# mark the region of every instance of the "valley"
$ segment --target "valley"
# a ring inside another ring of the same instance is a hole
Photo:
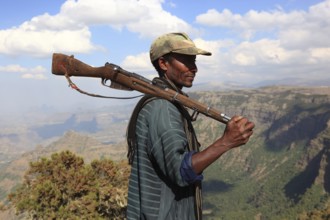
[[[191,98],[196,99],[232,116],[237,114],[246,116],[255,122],[256,126],[253,137],[248,144],[238,149],[234,149],[223,156],[205,171],[204,191],[206,219],[245,219],[273,219],[295,219],[300,215],[306,215],[314,210],[326,210],[330,203],[330,87],[309,87],[272,86],[252,89],[248,89],[224,91],[195,91],[188,94]],[[9,118],[3,119],[0,134],[0,156],[1,160],[0,169],[0,199],[6,204],[6,196],[21,180],[30,161],[64,150],[69,150],[83,157],[87,163],[94,159],[108,157],[115,160],[125,159],[127,154],[125,138],[127,124],[134,105],[129,106],[105,107],[87,111],[55,113],[47,114],[30,113],[13,121]],[[200,114],[194,125],[203,149],[220,136],[224,129],[225,125]]]

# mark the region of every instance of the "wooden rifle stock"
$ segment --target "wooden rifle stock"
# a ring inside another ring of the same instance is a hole
[[[52,73],[56,75],[74,76],[81,77],[91,77],[100,78],[103,80],[111,80],[111,82],[117,84],[114,88],[118,88],[118,84],[122,87],[119,89],[131,90],[135,90],[145,94],[149,94],[158,97],[171,101],[176,101],[196,112],[201,113],[225,124],[230,120],[230,117],[208,106],[168,88],[163,88],[154,84],[153,82],[135,73],[129,72],[116,65],[107,63],[102,67],[93,67],[73,57],[58,53],[54,53],[52,59]]]

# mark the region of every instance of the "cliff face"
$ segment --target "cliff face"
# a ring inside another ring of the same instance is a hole
[[[226,199],[219,199],[223,203],[230,203],[228,200],[234,203],[233,197],[245,194],[245,198],[249,198],[244,205],[249,207],[250,212],[256,212],[250,216],[262,216],[266,219],[278,212],[291,212],[297,214],[298,209],[304,210],[311,207],[320,206],[329,198],[330,192],[330,94],[330,88],[305,88],[271,87],[255,90],[249,90],[218,93],[199,93],[193,94],[194,97],[230,115],[244,115],[256,124],[255,133],[247,145],[231,151],[218,160],[217,164],[213,165],[205,174],[210,181],[204,188],[207,193],[209,188],[215,188],[214,179],[227,181],[220,181],[222,185],[235,185],[228,197],[219,189],[218,193],[207,194],[208,204],[215,210],[220,208],[212,205],[221,195]],[[196,127],[200,136],[200,141],[205,147],[222,133],[224,126],[204,118],[196,121]],[[222,212],[223,218],[229,218],[231,212],[236,212],[229,207],[225,207],[226,213]],[[272,203],[285,203],[282,205],[272,206]],[[212,136],[207,134],[217,134]]]
[[[196,92],[189,94],[191,98],[196,99],[229,115],[244,115],[256,124],[254,134],[249,143],[244,146],[232,150],[225,154],[204,172],[204,194],[205,202],[204,207],[209,211],[205,218],[216,219],[295,219],[300,212],[312,210],[316,207],[322,209],[330,202],[330,87],[309,88],[285,87],[268,87],[266,88],[220,92]],[[104,156],[116,158],[125,158],[126,153],[125,130],[126,125],[120,124],[120,129],[111,127],[112,131],[121,131],[113,134],[120,140],[114,145],[104,144],[93,138],[93,134],[86,135],[73,132],[68,132],[59,139],[44,147],[40,146],[33,151],[25,153],[22,157],[10,163],[0,171],[0,194],[4,199],[4,194],[14,186],[27,168],[29,160],[34,160],[42,156],[50,155],[51,153],[69,149],[89,160]],[[225,126],[221,123],[201,115],[194,124],[199,141],[205,148],[221,135]],[[106,140],[110,141],[114,138],[109,135],[109,127],[101,127],[101,135],[107,134]],[[128,114],[123,118],[129,118]]]

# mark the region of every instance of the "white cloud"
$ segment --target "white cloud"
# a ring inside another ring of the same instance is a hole
[[[257,77],[262,77],[262,79],[269,79],[282,78],[294,76],[307,78],[320,77],[325,76],[330,68],[330,63],[325,61],[330,59],[329,53],[330,43],[328,39],[330,35],[330,0],[326,0],[309,8],[309,11],[296,11],[286,12],[281,9],[270,11],[259,11],[251,10],[244,14],[235,14],[226,8],[221,12],[211,8],[207,12],[196,17],[196,22],[206,26],[218,27],[229,31],[224,33],[223,38],[226,38],[228,33],[235,43],[224,48],[216,55],[222,64],[217,66],[218,71],[229,80],[237,80],[245,82],[251,82]],[[238,35],[232,35],[233,31]],[[211,73],[208,77],[214,77]],[[237,40],[237,36],[242,37]]]
[[[196,21],[201,24],[212,26],[219,26],[226,27],[230,27],[237,22],[242,19],[241,15],[238,14],[234,15],[230,10],[226,9],[223,10],[222,13],[219,12],[215,9],[209,9],[206,13],[199,15],[196,17]]]
[[[25,74],[23,74],[22,77],[24,79],[35,79],[40,80],[47,79],[44,74],[43,74],[27,73]]]
[[[310,54],[309,58],[310,58],[308,61],[313,64],[316,64],[321,62],[324,63],[328,63],[330,59],[330,47],[326,48],[314,48],[309,50],[309,54]]]
[[[45,57],[49,56],[54,51],[77,53],[87,53],[93,50],[102,49],[101,47],[93,44],[90,27],[95,25],[107,25],[119,30],[125,28],[132,32],[137,33],[143,37],[154,37],[165,32],[177,30],[189,32],[197,32],[190,25],[181,19],[163,10],[162,6],[163,0],[77,0],[67,0],[62,6],[60,12],[53,16],[46,13],[42,15],[36,16],[30,20],[23,23],[19,26],[4,30],[0,30],[0,54],[11,55],[22,55],[27,54],[30,56]]]
[[[8,55],[18,55],[25,54],[37,57],[42,57],[49,56],[53,51],[70,52],[87,52],[91,50],[96,48],[90,41],[90,33],[87,28],[80,29],[75,31],[67,30],[60,31],[44,30],[25,30],[18,28],[0,31],[0,53]]]
[[[231,51],[233,58],[232,60],[234,64],[245,66],[253,66],[263,64],[284,64],[292,62],[292,60],[297,54],[294,53],[294,51],[288,51],[281,47],[278,40],[270,40],[265,39],[254,42],[250,42],[246,41],[238,45],[235,49]]]
[[[62,5],[60,14],[73,20],[82,22],[86,25],[98,25],[102,24],[122,27],[127,23],[135,20],[147,13],[148,7],[143,6],[143,2],[155,3],[159,4],[159,1],[147,1],[125,0],[82,0],[76,1],[72,0],[68,0]]]
[[[138,34],[143,37],[155,37],[163,33],[171,31],[179,31],[192,32],[197,31],[192,28],[190,24],[166,11],[162,8],[162,4],[166,1],[162,0],[94,0],[80,0],[78,1],[68,1],[64,3],[61,9],[61,14],[71,18],[73,20],[81,21],[86,25],[98,25],[102,24],[111,26],[118,29],[126,28],[131,31]],[[171,6],[174,6],[170,3]]]
[[[119,30],[126,28],[130,31],[138,34],[142,37],[155,37],[163,33],[174,31],[197,32],[188,23],[164,10],[162,6],[165,0],[98,0],[81,0],[77,1],[68,1],[64,3],[61,9],[60,14],[73,20],[80,21],[88,26],[95,25],[108,25]]]
[[[72,54],[81,53],[86,53],[104,48],[94,44],[91,27],[100,25],[121,30],[125,29],[142,37],[153,38],[163,33],[171,31],[184,31],[195,37],[199,35],[198,25],[206,27],[220,27],[214,32],[228,30],[224,35],[212,41],[207,41],[200,38],[194,40],[197,46],[212,52],[212,57],[198,56],[197,63],[199,68],[200,80],[233,79],[241,81],[253,80],[252,76],[280,77],[279,69],[284,77],[287,74],[304,74],[309,77],[309,69],[318,70],[318,74],[325,74],[321,71],[329,68],[330,52],[329,54],[330,42],[328,38],[330,34],[330,0],[322,2],[311,7],[306,11],[298,10],[287,12],[280,8],[270,11],[261,11],[251,10],[244,14],[233,13],[228,9],[218,10],[212,9],[196,17],[196,22],[193,26],[180,18],[163,9],[165,3],[171,5],[172,1],[158,0],[66,0],[57,14],[51,15],[46,13],[36,16],[16,27],[0,31],[0,54],[13,56],[24,55],[39,57],[49,57],[53,51]],[[148,52],[140,53],[127,56],[122,63],[123,67],[141,73],[154,71],[149,61]],[[211,30],[205,28],[202,32],[215,38]],[[35,74],[23,73],[25,78],[38,78]],[[270,73],[265,76],[265,72]]]
[[[133,22],[129,22],[126,27],[133,32],[139,33],[140,36],[145,37],[150,37],[154,38],[162,34],[169,32],[181,31],[182,32],[191,32],[189,33],[198,32],[192,26],[183,20],[173,15],[168,12],[163,10],[161,3],[162,1],[144,0],[140,0],[141,4],[148,9],[144,15],[138,18]]]
[[[212,81],[223,82],[228,81],[244,83],[255,83],[261,80],[269,80],[286,78],[291,77],[301,77],[307,79],[319,78],[328,74],[329,66],[329,61],[330,48],[320,48],[310,49],[306,51],[287,49],[282,47],[279,40],[262,39],[254,42],[244,41],[236,44],[232,41],[204,41],[196,38],[195,42],[202,48],[212,52],[212,56],[197,56],[198,71],[196,79],[196,83],[201,82],[208,82]]]
[[[48,71],[42,66],[39,66],[41,65],[31,68],[29,68],[23,67],[19,65],[7,65],[5,66],[0,66],[0,74],[21,74],[21,77],[24,79],[35,79],[40,80],[47,79],[47,77],[45,76]]]
[[[0,30],[0,53],[13,56],[20,55],[27,55],[37,57],[49,57],[53,51],[70,52],[78,52],[85,53],[97,48],[91,41],[91,34],[87,26],[86,26],[80,22],[77,22],[67,17],[60,15],[52,16],[46,13],[42,15],[34,17],[29,21],[24,22],[19,26],[4,30]]]
[[[51,31],[74,30],[79,30],[86,27],[84,23],[79,20],[75,19],[73,19],[69,16],[60,13],[56,15],[49,15],[48,13],[44,13],[46,14],[36,16],[32,18],[32,19],[21,24],[19,28],[23,31],[30,31],[47,30]]]
[[[197,63],[199,70],[196,81],[200,82],[211,81],[236,81],[248,83],[252,83],[260,80],[268,80],[291,77],[301,77],[306,78],[321,77],[328,73],[327,70],[330,69],[330,63],[325,61],[330,59],[329,53],[330,43],[327,39],[330,34],[330,20],[323,20],[329,16],[329,11],[323,8],[329,8],[330,0],[311,7],[308,11],[297,11],[285,12],[281,8],[271,11],[259,11],[251,10],[245,14],[234,14],[230,10],[226,9],[221,12],[213,9],[202,15],[196,17],[196,22],[204,25],[227,28],[231,34],[235,31],[241,35],[242,39],[236,39],[232,36],[226,41],[226,35],[219,40],[207,41],[200,38],[194,40],[197,46],[212,52],[212,57],[198,56]],[[146,57],[139,54],[135,57],[129,56],[124,63],[128,61],[138,68],[142,69],[146,68],[145,63],[150,61]],[[148,22],[146,26],[150,25]]]
[[[142,76],[150,80],[158,76],[157,72],[155,70],[150,61],[149,53],[147,52],[143,53],[142,53],[135,55],[130,55],[126,57],[123,61],[121,65],[121,67],[128,71],[130,71]]]
[[[207,12],[196,17],[196,22],[203,25],[228,28],[228,29],[236,31],[246,40],[252,40],[256,38],[256,33],[261,32],[261,33],[266,32],[274,37],[278,37],[282,40],[289,39],[285,42],[290,46],[290,43],[296,42],[297,38],[299,42],[303,41],[308,43],[312,36],[315,37],[316,32],[317,34],[316,38],[322,41],[329,35],[330,29],[330,0],[327,0],[311,7],[310,7],[308,11],[296,11],[286,12],[282,10],[264,11],[259,11],[251,10],[243,15],[232,13],[229,9],[224,9],[221,13],[215,9],[208,10]],[[300,35],[303,39],[298,39]],[[311,42],[316,43],[316,40]],[[325,41],[329,44],[329,41]]]
[[[137,55],[130,55],[125,58],[121,65],[122,65],[123,68],[134,70],[138,70],[143,71],[150,70],[151,66],[150,62],[149,53],[145,52],[147,53],[141,53]]]
[[[26,68],[19,66],[21,65],[17,65],[13,64],[15,65],[0,66],[0,73],[21,73],[26,71]]]

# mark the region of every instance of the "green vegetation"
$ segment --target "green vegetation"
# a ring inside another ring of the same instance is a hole
[[[208,94],[207,98],[201,96],[201,100],[210,103],[218,109],[222,110],[229,114],[242,114],[253,120],[256,124],[255,134],[247,145],[229,152],[224,155],[204,172],[204,197],[205,219],[210,220],[248,220],[252,219],[261,220],[299,220],[330,219],[330,131],[329,127],[330,113],[329,96],[304,94],[286,89],[275,92],[265,89],[264,94],[260,92],[253,94],[236,91],[229,94]],[[204,119],[195,121],[195,127],[201,143],[211,143],[223,130],[223,126]]]
[[[309,172],[318,176],[318,170],[304,171],[299,170],[296,165],[297,158],[300,158],[303,154],[303,150],[299,151],[285,152],[275,153],[270,151],[268,156],[260,152],[254,155],[257,164],[253,165],[248,169],[244,169],[243,164],[239,170],[234,164],[231,168],[226,167],[226,163],[230,163],[229,159],[234,155],[227,155],[224,160],[215,165],[213,165],[205,172],[204,195],[204,199],[205,207],[209,212],[205,219],[235,219],[246,220],[258,218],[263,219],[279,220],[286,219],[290,220],[295,219],[300,215],[316,212],[317,213],[322,212],[324,216],[329,216],[322,219],[330,219],[330,211],[327,207],[326,202],[330,202],[329,192],[324,192],[323,186],[315,182],[316,177],[312,178],[308,173]],[[256,170],[265,170],[265,172],[253,172]],[[258,160],[258,154],[264,156]],[[307,171],[307,176],[301,174]],[[283,161],[284,156],[289,158]],[[267,156],[269,163],[265,161]],[[244,146],[248,148],[253,146]],[[309,220],[314,218],[305,218]],[[250,161],[245,162],[250,164]]]
[[[126,207],[127,187],[129,171],[128,166],[126,162],[115,163],[108,159],[94,160],[90,165],[84,164],[83,159],[68,151],[63,152],[54,154],[50,158],[41,158],[40,160],[30,163],[30,167],[25,176],[23,184],[14,192],[9,195],[10,201],[19,213],[28,213],[32,219],[123,219]]]
[[[204,220],[330,220],[330,97],[328,88],[319,94],[314,94],[314,88],[300,88],[270,87],[256,90],[220,92],[201,92],[191,96],[231,116],[238,114],[246,116],[256,123],[256,127],[253,136],[248,144],[225,154],[204,172],[203,192],[204,204]],[[55,154],[50,157],[31,162],[23,182],[19,187],[15,187],[10,197],[11,205],[20,213],[29,213],[31,218],[82,219],[122,219],[126,204],[127,183],[129,168],[125,162],[115,163],[109,160],[110,147],[100,148],[98,143],[82,136],[68,132],[64,138],[43,149],[58,153],[62,149],[70,149],[84,156],[85,161],[91,161],[91,158],[102,158],[85,165],[83,159],[67,151]],[[200,115],[194,125],[202,148],[206,147],[222,134],[225,126],[216,121]],[[6,173],[0,173],[0,180],[7,184],[0,188],[0,196],[8,194],[8,186],[18,179],[17,173],[9,174],[16,165],[11,165]],[[117,160],[126,156],[126,146],[118,144],[112,148],[111,158],[118,154]],[[0,209],[6,209],[7,202],[2,202]],[[35,155],[46,155],[36,151]],[[38,157],[27,157],[31,160]]]

